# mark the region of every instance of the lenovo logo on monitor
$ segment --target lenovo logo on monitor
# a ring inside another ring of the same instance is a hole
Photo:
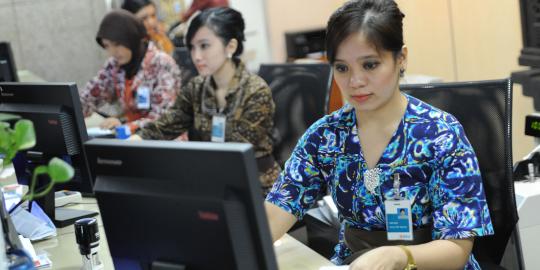
[[[5,91],[4,90],[0,85],[0,96],[5,97],[13,97],[14,95],[14,93],[10,93]]]
[[[122,160],[105,159],[103,158],[98,157],[97,160],[97,164],[104,165],[117,166],[121,166],[123,162]]]

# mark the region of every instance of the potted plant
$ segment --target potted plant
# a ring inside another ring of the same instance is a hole
[[[0,165],[0,174],[11,164],[18,151],[29,149],[35,145],[36,141],[35,133],[33,123],[28,120],[22,119],[18,116],[9,114],[4,114],[0,113],[0,158],[2,158],[2,162]],[[60,183],[64,183],[70,180],[74,174],[73,167],[61,159],[54,157],[49,161],[47,165],[41,165],[35,168],[32,175],[32,179],[27,193],[22,198],[19,204],[25,201],[30,201],[44,196],[51,191],[55,184]],[[38,175],[47,174],[51,180],[45,188],[36,193],[36,182]],[[15,122],[12,128],[11,122]]]

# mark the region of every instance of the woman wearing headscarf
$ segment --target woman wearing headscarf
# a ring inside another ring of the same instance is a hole
[[[107,14],[101,22],[96,38],[99,45],[105,49],[110,57],[94,79],[89,81],[81,93],[81,99],[85,117],[89,116],[94,112],[99,112],[103,106],[118,103],[118,110],[109,110],[108,117],[100,124],[101,128],[113,128],[122,124],[127,124],[133,132],[155,119],[172,104],[180,88],[179,69],[174,60],[167,54],[157,49],[153,42],[149,42],[144,25],[132,14],[123,10],[115,10]]]

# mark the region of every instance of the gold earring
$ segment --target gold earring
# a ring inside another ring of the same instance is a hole
[[[400,74],[399,73],[400,77],[404,77],[405,68],[404,70],[404,68],[400,68],[399,72]]]

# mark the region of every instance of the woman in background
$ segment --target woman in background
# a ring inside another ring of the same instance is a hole
[[[172,104],[180,88],[179,69],[174,60],[167,54],[157,49],[153,43],[148,41],[146,31],[141,21],[132,14],[123,10],[116,10],[107,14],[101,22],[96,38],[97,43],[104,48],[110,57],[94,79],[89,81],[80,94],[85,118],[95,112],[99,113],[101,108],[108,105],[117,104],[119,108],[107,112],[108,117],[99,125],[103,128],[110,129],[125,123],[129,125],[132,133],[158,117],[162,112]]]
[[[228,0],[193,0],[188,10],[181,15],[181,21],[183,22],[187,22],[192,15],[198,11],[202,11],[209,8],[220,7],[226,7],[230,6]]]
[[[165,27],[158,21],[157,16],[157,10],[156,6],[152,1],[148,0],[124,0],[124,1],[121,7],[126,10],[132,13],[143,22],[151,41],[153,41],[159,49],[164,51],[171,56],[174,50],[174,46],[170,39],[167,36],[165,32]]]
[[[244,31],[245,26],[242,16],[238,11],[224,7],[204,10],[191,21],[186,36],[186,40],[199,75],[184,85],[174,105],[155,122],[151,123],[137,133],[132,139],[162,139],[169,140],[177,138],[184,140],[227,142],[245,142],[253,145],[260,175],[260,181],[265,194],[271,186],[281,170],[272,155],[273,148],[271,134],[273,123],[274,105],[270,89],[264,80],[256,75],[249,73],[239,57],[243,51]]]
[[[228,7],[229,5],[228,0],[193,0],[189,8],[184,12],[180,13],[180,20],[170,26],[168,33],[169,36],[177,47],[184,47],[184,37],[190,18],[195,14],[206,9],[217,7]]]

